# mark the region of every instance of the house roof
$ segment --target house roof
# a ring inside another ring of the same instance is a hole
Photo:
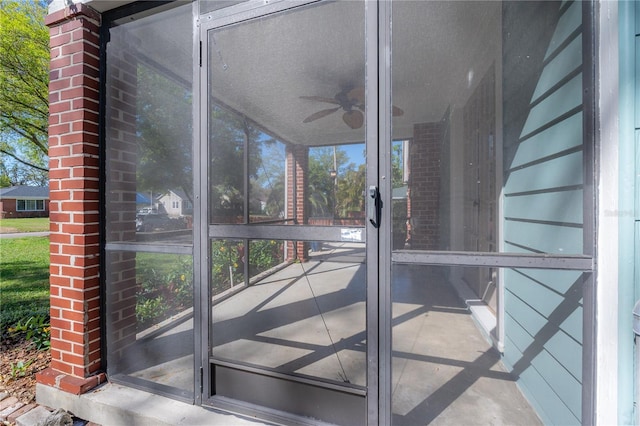
[[[18,185],[20,186],[15,186],[3,188],[0,188],[0,199],[49,199],[49,186],[35,187],[23,185]]]
[[[404,186],[392,189],[392,199],[395,200],[405,200],[407,199],[407,195],[408,185],[404,185]]]
[[[189,198],[185,192],[181,189],[169,189],[167,193],[163,194],[160,198],[162,198],[166,196],[169,196],[171,192],[172,193],[179,198],[183,200],[188,200]]]

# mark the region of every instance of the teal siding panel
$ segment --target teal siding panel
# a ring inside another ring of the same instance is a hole
[[[578,36],[552,60],[545,67],[541,75],[531,101],[535,101],[573,71],[580,67],[582,63],[582,37]]]
[[[517,384],[520,389],[536,412],[544,425],[549,425],[553,424],[549,415],[545,410],[546,408],[541,404],[545,401],[537,401],[536,396],[537,392],[532,392],[528,385],[529,385],[528,380],[523,380],[521,375],[517,380]],[[508,369],[512,369],[512,365],[510,363],[510,356],[514,356],[517,360],[516,352],[507,354],[503,357],[503,363]],[[511,345],[512,343],[508,338],[504,341],[506,345]],[[539,379],[534,381],[530,384],[534,386],[537,381],[544,381]],[[567,411],[569,410],[565,407]]]
[[[575,285],[582,277],[582,273],[578,271],[546,270],[541,269],[506,269],[504,275],[507,285],[509,296],[516,296],[521,300],[526,300],[529,305],[543,314],[550,315],[552,312],[551,308],[555,308],[574,287],[572,291],[581,290],[581,284]],[[579,299],[573,302],[579,306],[569,312],[565,311],[563,315],[567,317],[560,324],[560,329],[578,342],[582,342],[583,319],[582,314],[582,297],[572,296]],[[544,304],[549,294],[553,294],[555,303]],[[518,309],[512,309],[509,304],[507,308],[515,313]],[[517,304],[518,300],[513,302]]]
[[[581,107],[582,101],[582,75],[580,74],[573,78],[541,102],[533,107],[530,111],[520,136],[523,137],[541,128],[566,113],[577,107]]]
[[[553,126],[521,142],[511,164],[511,168],[519,167],[523,165],[582,145],[583,116],[582,112],[578,112]]]
[[[582,185],[583,181],[583,165],[582,152],[575,152],[570,154],[511,172],[508,177],[504,190],[505,195],[509,195],[515,193],[544,190],[554,188],[567,186]],[[510,216],[509,212],[505,210],[505,216]]]
[[[547,324],[547,318],[541,315],[532,308],[529,303],[524,301],[507,289],[505,292],[505,304],[508,304],[508,308],[504,311],[513,318],[530,336],[534,336],[541,331],[543,327]]]
[[[532,346],[534,342],[533,336],[526,331],[508,312],[505,316],[505,325],[509,330],[509,337],[511,344],[508,348],[505,345],[505,354],[513,355],[515,353],[521,354],[528,348]],[[505,355],[514,365],[521,359],[521,357],[513,358],[509,358],[509,356]]]
[[[583,224],[583,212],[581,207],[583,200],[583,190],[574,190],[572,191],[567,191],[525,195],[508,197],[504,198],[504,210],[509,213],[509,218],[527,219],[563,223],[570,223]]]
[[[640,148],[635,148],[635,181],[634,185],[635,191],[635,212],[634,214],[635,220],[640,220]],[[635,147],[640,147],[640,130],[635,130]],[[640,87],[640,79],[636,82],[636,87]],[[638,111],[638,108],[635,109]]]
[[[634,282],[635,298],[640,297],[640,261],[637,256],[636,259],[634,273]],[[634,221],[635,247],[635,253],[638,257],[638,251],[640,251],[640,221]]]
[[[504,226],[505,240],[508,244],[516,245],[535,253],[564,254],[578,254],[583,253],[583,232],[582,228],[572,228],[568,227],[543,224],[519,222],[509,220],[505,220]]]
[[[505,331],[508,343],[505,347],[505,360],[522,380],[527,376],[533,380],[542,380],[555,393],[557,401],[552,404],[563,403],[577,419],[581,414],[582,344],[582,305],[583,273],[576,271],[559,271],[526,269],[520,270],[506,269],[503,274],[505,289]],[[541,394],[540,381],[534,386],[528,381],[525,385],[545,410],[549,410],[547,397]],[[563,424],[555,414],[556,407],[549,414],[555,424]],[[528,372],[530,368],[536,369],[536,374]]]
[[[554,365],[552,369],[545,370],[557,371],[564,370],[573,377],[573,381],[580,383],[582,371],[581,344],[572,339],[564,333],[555,333],[544,345],[544,350],[550,356],[554,358],[559,365]],[[510,315],[505,318],[505,323],[509,324],[510,332],[509,337],[518,352],[523,353],[528,350],[531,352],[537,350],[534,342],[534,338]],[[516,363],[516,369],[520,365]],[[540,368],[539,371],[544,371]]]
[[[550,355],[548,351],[543,351],[533,360],[532,365],[539,371],[546,371],[553,372],[553,374],[547,374],[543,376],[555,392],[576,417],[581,416],[581,402],[582,398],[581,389],[581,383],[565,369],[555,358]]]
[[[618,420],[621,425],[630,425],[634,423],[634,343],[630,336],[633,323],[630,313],[639,294],[634,286],[634,272],[639,266],[635,247],[640,247],[634,240],[634,217],[638,218],[638,199],[637,194],[639,187],[639,158],[640,150],[636,149],[640,140],[639,135],[636,129],[638,108],[636,104],[640,102],[640,81],[638,77],[640,55],[637,53],[640,42],[637,36],[640,26],[640,8],[636,1],[620,1],[618,5],[620,57],[619,114],[619,169],[620,199],[618,209],[621,214],[619,226],[619,246],[618,299],[619,303],[618,350]]]
[[[580,308],[575,310],[569,314],[569,316],[561,323],[560,328],[564,331],[570,336],[575,339],[581,344],[583,340],[583,302],[581,298],[580,303]]]
[[[516,243],[512,244],[505,240],[504,244],[504,248],[505,252],[512,253],[524,253],[531,254],[531,250],[520,247],[515,244]]]
[[[583,273],[579,271],[556,270],[544,269],[531,269],[523,268],[516,271],[527,276],[532,280],[543,284],[551,288],[560,293],[565,294],[576,282],[582,278]],[[507,270],[507,273],[513,273],[514,270]]]
[[[561,281],[563,277],[556,277],[556,279],[547,283],[536,280],[527,273],[532,270],[509,270],[505,272],[505,285],[509,292],[522,301],[526,301],[526,304],[534,310],[545,319],[552,315],[567,298],[571,298],[571,306],[566,303],[561,313],[563,318],[567,318],[576,311],[581,309],[581,298],[575,294],[571,294],[572,291],[576,291],[576,287],[581,291],[581,283],[575,284],[577,280],[571,280],[571,286],[563,292],[556,289],[554,284],[556,280]],[[562,326],[564,320],[559,327],[579,342],[582,340],[582,334],[581,327],[577,328],[571,327],[571,322],[567,323],[568,327],[566,329]]]
[[[640,128],[640,84],[637,83],[640,82],[640,36],[635,36],[635,82],[636,80],[635,89],[635,128]]]
[[[580,425],[580,411],[578,415],[574,414],[569,406],[563,402],[562,396],[557,394],[555,390],[537,369],[535,365],[531,364],[523,369],[519,375],[518,382],[526,395],[538,412],[545,424],[566,425]],[[507,338],[504,344],[513,349],[505,353],[504,362],[511,367],[518,364],[521,360],[525,358],[522,353],[517,350],[511,340]],[[576,393],[581,394],[581,389],[578,385]]]
[[[560,366],[564,367],[573,378],[580,384],[582,380],[582,345],[577,341],[566,334],[567,333],[560,332],[552,336],[545,345],[545,348],[551,357],[552,356],[558,362]],[[576,312],[582,312],[582,308],[578,308]]]
[[[636,194],[638,187],[638,151],[635,147],[640,139],[634,125],[638,108],[634,106],[640,99],[638,92],[640,83],[635,72],[640,69],[637,62],[640,55],[636,54],[638,42],[637,33],[640,28],[640,9],[637,2],[623,1],[618,3],[620,76],[619,95],[619,135],[619,210],[621,214],[619,225],[619,252],[620,256],[618,278],[618,313],[619,322],[618,331],[618,354],[618,420],[621,425],[633,425],[634,403],[634,341],[629,338],[633,323],[631,314],[637,295],[634,285],[634,269],[638,268],[634,246],[634,214],[638,217],[638,200]]]
[[[560,18],[553,36],[549,44],[545,58],[546,59],[550,57],[569,37],[573,33],[579,28],[582,23],[582,6],[580,1],[574,1]]]
[[[505,50],[521,54],[515,59],[504,57],[503,150],[504,166],[503,243],[506,251],[567,255],[584,253],[583,209],[584,199],[583,125],[582,36],[582,1],[564,2],[556,15],[547,15],[544,22],[551,23],[544,34],[551,34],[550,39],[528,33],[530,42],[522,48],[505,36]],[[575,271],[525,270],[506,269],[503,274],[505,319],[505,341],[504,360],[518,377],[519,384],[547,424],[580,424],[582,405],[583,308],[582,304],[583,274]],[[545,43],[536,63],[526,70],[521,61],[530,52],[536,52],[536,43]],[[507,34],[517,33],[521,30],[514,25]],[[533,15],[549,10],[541,6]]]
[[[634,14],[635,16],[635,35],[640,35],[640,8],[635,8]]]
[[[551,336],[558,335],[560,339],[553,344],[556,346],[549,346],[556,348],[558,343],[566,344],[565,350],[571,347],[577,348],[582,346],[582,327],[581,322],[578,327],[570,323],[575,322],[575,318],[582,315],[582,304],[568,308],[559,305],[558,312],[553,315],[560,318],[557,319],[545,317],[538,312],[530,305],[509,291],[505,291],[505,299],[514,306],[505,311],[529,334],[531,339],[543,331],[545,341],[538,344],[545,346]],[[578,373],[573,368],[566,366],[576,377],[580,377],[582,373]],[[574,358],[576,354],[581,358],[581,349],[577,352],[570,355]],[[555,354],[555,349],[549,351]],[[556,358],[565,358],[563,355]],[[527,346],[532,343],[527,341]],[[522,351],[524,347],[519,347]]]
[[[564,342],[558,343],[559,348],[554,347],[555,342],[550,342],[543,347],[536,345],[531,337],[511,316],[505,318],[505,326],[511,328],[509,350],[505,350],[505,355],[512,370],[521,377],[524,371],[531,368],[535,369],[537,373],[577,418],[581,415],[581,378],[573,373],[577,370],[581,375],[581,346],[569,339]],[[574,371],[564,368],[568,366]],[[549,351],[550,347],[556,353]]]
[[[510,273],[505,275],[505,285],[509,292],[516,296],[521,300],[526,302],[531,308],[544,317],[543,322],[543,326],[546,321],[546,317],[550,315],[564,299],[564,295],[547,286],[534,281],[525,275],[523,275],[517,271],[510,271]]]

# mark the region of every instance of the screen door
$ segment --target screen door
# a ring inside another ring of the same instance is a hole
[[[239,4],[237,15],[213,12],[202,20],[202,96],[202,113],[206,120],[202,145],[206,145],[206,197],[208,274],[208,392],[213,401],[259,406],[334,423],[359,424],[366,422],[367,372],[367,283],[376,281],[367,270],[367,239],[376,229],[376,216],[379,211],[377,189],[368,181],[366,124],[365,45],[365,2],[348,1],[306,5],[292,8],[291,4],[255,9]]]

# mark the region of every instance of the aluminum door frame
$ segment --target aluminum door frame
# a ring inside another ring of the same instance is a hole
[[[208,44],[207,31],[320,2],[316,0],[288,1],[287,0],[246,2],[200,15],[197,1],[194,8],[194,45],[197,52],[194,65],[194,106],[196,110],[194,128],[198,136],[194,142],[194,173],[195,185],[194,222],[200,230],[194,234],[194,277],[198,277],[198,285],[199,338],[196,367],[200,377],[200,394],[196,388],[196,403],[236,412],[278,422],[300,421],[299,417],[252,404],[221,397],[216,398],[209,394],[213,386],[208,352],[211,321],[211,310],[209,304],[209,243],[211,231],[227,235],[237,232],[246,237],[257,231],[264,239],[270,234],[281,237],[284,230],[294,236],[300,234],[299,230],[285,230],[283,226],[271,225],[210,225],[208,221],[208,185],[209,175],[207,82],[208,78],[207,50]],[[379,385],[380,370],[391,370],[377,359],[381,352],[379,334],[379,321],[387,317],[379,310],[379,289],[390,288],[379,274],[390,261],[390,245],[386,253],[380,252],[386,246],[379,236],[385,229],[390,232],[390,221],[384,220],[379,228],[369,222],[365,225],[366,271],[367,382],[365,399],[367,424],[380,424],[379,407],[391,394]],[[375,186],[391,194],[390,186],[384,186],[385,180],[384,175],[379,179],[379,155],[379,133],[379,127],[390,128],[390,117],[385,125],[379,125],[379,106],[386,101],[378,98],[379,72],[380,62],[384,63],[389,61],[379,61],[380,52],[384,52],[384,42],[377,36],[380,24],[378,11],[385,3],[362,1],[365,12],[365,72],[366,106],[365,111],[366,187]],[[309,226],[304,228],[299,229],[307,229],[309,238],[313,239],[313,233],[328,239],[335,239],[336,230],[328,227]],[[390,386],[390,381],[384,381],[382,386]],[[384,262],[375,259],[389,259]]]

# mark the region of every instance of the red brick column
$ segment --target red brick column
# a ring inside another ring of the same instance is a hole
[[[294,146],[288,146],[286,150],[286,157],[287,179],[286,185],[287,197],[287,219],[293,219],[296,225],[308,224],[307,194],[308,172],[308,147],[299,145]],[[295,257],[301,261],[308,261],[308,252],[309,246],[308,242],[297,242],[294,247],[294,242],[287,242],[287,260],[293,260]]]
[[[139,45],[139,40],[133,35],[121,29],[111,34],[110,45],[113,47],[109,55],[109,71],[105,82],[106,102],[106,110],[105,114],[107,170],[105,189],[108,195],[108,214],[109,220],[106,226],[106,242],[121,242],[136,241],[136,205],[138,150],[138,142],[136,122],[137,112],[136,108],[138,87],[138,61],[131,51],[122,47],[129,45]],[[106,329],[107,343],[109,348],[107,357],[110,375],[127,366],[121,361],[128,347],[136,341],[137,322],[136,315],[136,294],[138,290],[136,279],[136,252],[110,252],[103,261],[107,267],[108,275],[104,281],[107,289],[105,293],[106,301],[105,317],[107,321]]]
[[[45,21],[50,28],[51,57],[49,95],[50,109],[49,134],[50,182],[50,237],[51,367],[37,375],[38,382],[76,394],[82,393],[104,380],[104,374],[98,374],[101,364],[100,340],[99,221],[99,143],[98,139],[99,83],[99,36],[100,14],[82,4],[76,4],[49,15]]]
[[[409,185],[407,200],[407,214],[410,219],[407,228],[410,248],[416,250],[430,250],[437,249],[439,232],[440,167],[440,157],[443,133],[442,123],[436,122],[434,123],[422,123],[414,125],[414,137],[410,145]]]

